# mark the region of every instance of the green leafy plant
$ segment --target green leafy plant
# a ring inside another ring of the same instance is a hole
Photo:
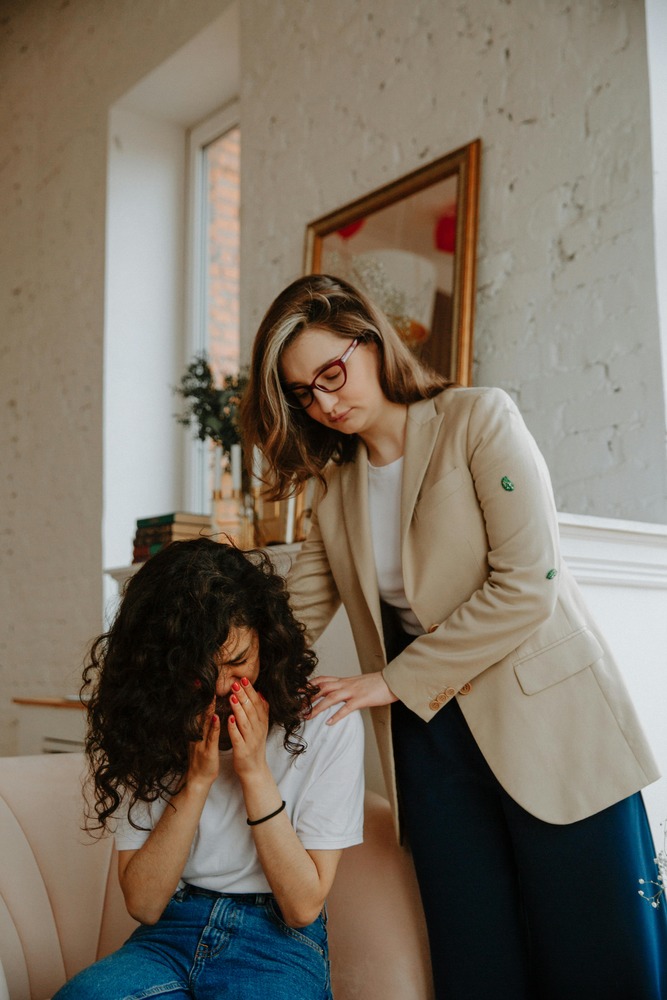
[[[248,376],[246,371],[224,376],[218,386],[206,355],[202,354],[195,357],[188,367],[174,391],[186,401],[186,409],[175,417],[184,426],[194,426],[198,438],[203,441],[209,439],[221,446],[224,452],[228,454],[232,445],[240,443],[238,416],[240,401],[247,386]]]

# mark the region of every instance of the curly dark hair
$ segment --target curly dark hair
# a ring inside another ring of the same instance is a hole
[[[103,829],[126,797],[130,813],[133,805],[171,796],[183,783],[188,765],[190,742],[201,739],[203,714],[215,696],[220,654],[232,628],[253,628],[259,638],[260,672],[255,686],[269,703],[271,725],[284,728],[284,746],[291,755],[301,753],[306,746],[299,732],[317,689],[308,681],[318,659],[306,646],[303,626],[293,617],[283,579],[277,574],[268,555],[260,551],[244,552],[209,538],[174,542],[148,560],[126,584],[120,608],[110,629],[94,640],[83,674],[82,696],[90,693],[85,749],[92,778],[92,813],[88,818],[93,828]]]

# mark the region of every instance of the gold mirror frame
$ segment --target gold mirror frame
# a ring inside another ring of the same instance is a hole
[[[361,287],[386,311],[403,337],[423,360],[457,384],[471,385],[479,182],[481,143],[478,139],[425,166],[310,223],[306,228],[305,273],[332,273]],[[406,290],[397,290],[400,282],[407,282]]]

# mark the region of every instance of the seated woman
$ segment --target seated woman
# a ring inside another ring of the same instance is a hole
[[[326,724],[333,710],[303,722],[318,691],[307,680],[317,662],[289,608],[285,588],[267,556],[202,538],[174,543],[147,561],[129,582],[113,627],[94,642],[82,689],[92,688],[86,749],[91,770],[96,826],[114,829],[119,855],[119,876],[128,911],[141,925],[118,951],[75,976],[56,994],[57,1000],[114,1000],[149,997],[302,1000],[330,998],[325,902],[343,849],[363,840],[363,725],[357,712],[335,727]]]

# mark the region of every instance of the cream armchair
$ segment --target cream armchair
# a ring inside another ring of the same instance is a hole
[[[46,1000],[74,973],[118,947],[135,925],[126,912],[117,881],[115,851],[110,837],[93,840],[81,830],[83,758],[77,754],[0,758],[0,1000],[4,1000],[2,968],[11,1000]],[[413,873],[408,857],[395,843],[388,803],[370,791],[366,800],[366,831],[364,844],[346,851],[329,901],[332,975],[335,1000],[432,1000],[425,928]]]

